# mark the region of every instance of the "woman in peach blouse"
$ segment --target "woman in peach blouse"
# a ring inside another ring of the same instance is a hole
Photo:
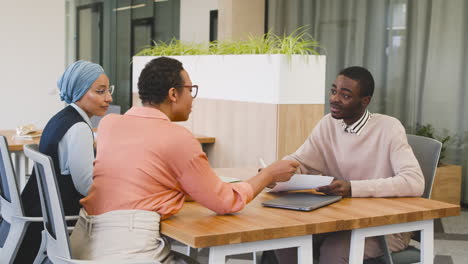
[[[222,182],[211,169],[207,158],[196,138],[185,128],[170,121],[186,121],[191,111],[193,98],[197,96],[198,86],[192,84],[188,74],[179,61],[170,58],[160,57],[149,62],[141,73],[138,83],[139,94],[143,107],[133,107],[123,115],[109,115],[102,119],[98,128],[97,151],[94,172],[94,180],[87,197],[80,200],[83,207],[80,213],[80,218],[71,236],[72,251],[75,258],[98,260],[130,259],[135,260],[156,260],[162,263],[197,263],[185,255],[170,250],[170,245],[159,233],[159,222],[177,213],[182,207],[187,196],[219,214],[226,214],[239,211],[268,185],[280,181],[287,181],[296,170],[297,162],[284,160],[275,162],[245,182],[231,184]]]

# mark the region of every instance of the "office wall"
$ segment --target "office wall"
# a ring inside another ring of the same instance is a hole
[[[64,105],[59,99],[56,86],[56,82],[65,67],[65,1],[61,0],[22,0],[20,1],[2,1],[0,12],[0,129],[12,128],[23,124],[32,123],[39,127],[43,127],[51,116]]]
[[[218,10],[218,0],[199,0],[195,1],[191,0],[181,0],[180,15],[180,40],[189,42],[204,43],[202,42],[209,43],[209,22],[210,10]]]

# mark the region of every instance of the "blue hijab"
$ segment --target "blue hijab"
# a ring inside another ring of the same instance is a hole
[[[82,98],[82,97],[101,74],[105,74],[103,68],[99,65],[91,62],[79,60],[69,65],[57,83],[60,93],[61,100],[69,104],[77,101]]]

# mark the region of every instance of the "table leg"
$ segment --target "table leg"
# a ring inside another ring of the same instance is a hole
[[[231,255],[253,252],[270,250],[294,247],[298,247],[298,264],[309,264],[313,263],[313,256],[312,235],[306,235],[304,236],[283,238],[243,243],[219,246],[211,247],[209,253],[209,263],[212,264],[226,263],[226,256]]]
[[[397,224],[364,228],[352,230],[349,261],[350,264],[362,264],[364,255],[364,246],[365,238],[374,236],[405,232],[417,231],[421,231],[421,263],[428,264],[433,264],[434,255],[433,250],[433,219],[428,220],[418,221]]]
[[[261,264],[262,252],[260,251],[256,251],[258,252],[253,252],[253,262],[251,263],[256,264]]]
[[[298,263],[301,264],[306,264],[304,263],[312,264],[313,262],[313,244],[312,239],[311,240],[311,241],[306,243],[306,246],[304,246],[298,247]],[[313,238],[312,237],[312,236],[309,237]]]
[[[189,246],[187,246],[187,248],[186,255],[192,257],[190,258],[197,259],[198,257],[198,250],[197,248],[193,248]]]
[[[15,171],[15,172],[18,191],[20,194],[26,183],[26,173],[27,167],[26,169],[27,163],[26,158],[23,151],[16,151],[12,153],[14,154],[14,156],[13,160],[13,164]]]
[[[366,234],[366,232],[355,232],[356,230],[353,230],[352,232],[350,244],[350,251],[349,262],[350,264],[354,263],[358,263],[362,264],[363,263],[364,255],[364,249]],[[362,229],[357,229],[357,230],[361,230]]]
[[[432,264],[434,259],[434,231],[433,222],[429,223],[425,223],[427,226],[422,229],[421,232],[421,245],[420,243],[421,251],[421,256],[420,258],[422,263],[428,263]]]

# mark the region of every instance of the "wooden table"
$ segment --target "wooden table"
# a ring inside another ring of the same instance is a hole
[[[214,137],[210,137],[202,135],[195,134],[196,139],[202,144],[212,144],[216,142],[214,141],[216,141]]]
[[[27,139],[19,138],[15,137],[17,131],[13,130],[0,130],[0,135],[5,136],[6,138],[10,153],[11,152],[23,151],[23,146],[27,144],[38,144],[40,140],[40,137],[39,137],[32,139]]]
[[[10,152],[23,151],[23,146],[27,144],[38,144],[40,140],[40,137],[39,137],[32,139],[19,139],[15,137],[17,131],[13,130],[0,130],[0,135],[2,135],[6,137],[8,145]],[[202,135],[194,135],[201,144],[210,144],[215,143],[215,138]]]
[[[24,139],[15,137],[17,131],[13,130],[0,130],[0,135],[6,136],[9,151],[13,153],[13,165],[15,169],[18,186],[20,192],[24,187],[26,183],[26,172],[28,168],[28,161],[25,156],[23,152],[23,146],[27,144],[39,144],[40,136],[33,139]],[[195,135],[195,136],[201,144],[210,144],[215,143],[215,138],[201,135]]]
[[[195,202],[187,202],[179,213],[167,220],[162,221],[160,230],[163,234],[195,248],[210,247],[209,263],[224,263],[226,255],[236,254],[281,248],[298,247],[300,263],[312,263],[312,235],[322,233],[346,230],[352,230],[350,258],[350,263],[363,263],[364,237],[417,230],[422,230],[422,263],[433,263],[433,219],[450,216],[460,215],[460,206],[422,198],[346,198],[334,204],[309,212],[304,212],[262,207],[261,202],[278,196],[268,193],[262,193],[241,211],[235,214],[222,216],[218,215]],[[245,179],[256,174],[256,169],[217,169],[217,175]]]

